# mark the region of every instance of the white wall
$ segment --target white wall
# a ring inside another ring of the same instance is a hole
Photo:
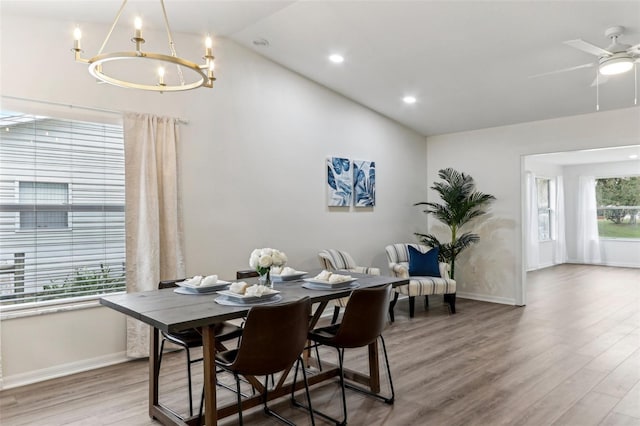
[[[413,233],[425,220],[413,203],[426,198],[425,141],[421,136],[226,40],[217,40],[214,50],[217,60],[218,80],[214,89],[171,94],[143,93],[94,83],[84,65],[74,63],[71,52],[73,23],[44,21],[3,15],[1,19],[0,84],[2,95],[125,111],[138,111],[184,118],[190,123],[182,128],[182,178],[187,268],[189,274],[217,273],[224,277],[233,277],[236,270],[246,268],[251,249],[270,245],[288,253],[292,267],[303,270],[320,267],[315,255],[319,249],[333,247],[349,250],[360,263],[386,268],[385,244],[413,240]],[[99,365],[122,354],[125,343],[123,317],[103,307],[35,317],[4,320],[0,325],[2,368],[6,387],[69,369]],[[377,162],[377,206],[369,209],[327,209],[325,194],[325,158],[334,155]],[[199,59],[202,42],[199,37],[174,34],[180,55]],[[95,53],[108,29],[92,25],[83,31],[83,48]],[[34,360],[25,352],[62,355]],[[48,339],[54,327],[57,339]],[[148,40],[155,36],[147,31]]]
[[[523,303],[522,287],[523,277],[521,192],[524,170],[522,164],[524,155],[606,147],[633,145],[640,143],[640,107],[631,108],[460,133],[437,136],[427,138],[427,159],[428,183],[437,180],[438,169],[451,167],[469,174],[475,178],[479,190],[495,195],[498,199],[493,205],[490,216],[483,219],[474,229],[482,236],[480,243],[464,252],[456,268],[456,279],[459,283],[458,295],[508,303]],[[436,194],[430,192],[429,197],[437,200]]]
[[[588,164],[563,167],[564,171],[566,192],[567,218],[578,216],[576,212],[579,176],[593,176],[597,178],[613,177],[635,175],[640,175],[640,161],[624,161],[608,163]],[[604,265],[627,267],[640,267],[640,241],[636,240],[604,239],[600,238],[600,244],[601,260]],[[567,238],[567,250],[568,262],[577,262],[577,236],[575,227],[567,226],[566,234]]]

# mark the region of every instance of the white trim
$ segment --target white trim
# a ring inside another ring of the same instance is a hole
[[[482,301],[488,302],[509,305],[513,305],[511,306],[517,305],[515,298],[509,298],[476,293],[462,292],[457,292],[456,295],[457,298],[461,298]]]
[[[538,270],[547,268],[558,265],[558,264],[551,262],[550,263],[540,264],[535,268],[525,270],[528,272],[536,271]]]
[[[123,351],[115,353],[93,358],[55,366],[14,375],[3,377],[0,385],[0,389],[4,390],[43,381],[108,366],[128,361],[131,359],[126,357],[126,353]]]
[[[120,294],[124,294],[124,290],[118,292],[106,293],[98,295],[80,296],[74,298],[60,299],[56,299],[48,301],[27,303],[12,305],[8,305],[0,307],[0,321],[8,320],[25,317],[49,314],[84,309],[101,307],[99,300],[102,297]]]
[[[633,268],[640,268],[640,264],[631,263],[617,262],[607,262],[591,263],[587,263],[581,262],[575,259],[570,259],[565,263],[583,265],[606,266],[614,267]]]

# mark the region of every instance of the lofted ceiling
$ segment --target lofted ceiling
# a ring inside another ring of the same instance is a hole
[[[640,0],[628,1],[344,1],[212,1],[164,0],[173,32],[210,33],[228,38],[324,86],[427,136],[595,112],[596,108],[595,67],[530,78],[534,75],[598,61],[596,57],[565,45],[563,41],[580,38],[604,48],[610,43],[603,33],[611,26],[622,25],[627,29],[621,41],[633,45],[640,43]],[[69,21],[111,23],[120,4],[118,0],[35,1],[23,0],[17,1],[1,0],[0,13],[48,17]],[[634,106],[634,75],[632,71],[612,78],[600,86],[599,101],[600,111]],[[144,20],[161,20],[160,9],[152,1],[131,1],[128,8],[149,10]],[[330,63],[327,57],[337,52],[346,58],[342,64]],[[407,95],[416,96],[417,103],[408,106],[401,99]],[[254,40],[268,40],[268,46],[256,45]]]

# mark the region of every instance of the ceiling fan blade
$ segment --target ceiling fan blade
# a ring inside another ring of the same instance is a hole
[[[606,56],[611,56],[612,54],[611,52],[589,43],[581,39],[572,40],[566,41],[563,43],[569,46],[599,57]]]
[[[551,75],[566,72],[586,68],[591,68],[596,64],[594,63],[587,63],[589,64],[584,64],[568,68],[561,69],[553,71],[538,74],[529,76],[528,78],[535,78],[543,76]]]
[[[590,86],[590,87],[594,87],[597,85],[601,85],[607,83],[608,80],[609,82],[609,75],[604,75],[600,74],[596,79],[595,77]]]
[[[627,49],[627,52],[631,54],[639,54],[640,52],[640,44],[635,44],[637,45],[632,46]]]

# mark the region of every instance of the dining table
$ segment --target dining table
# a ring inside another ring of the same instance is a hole
[[[100,304],[136,319],[150,326],[149,375],[149,415],[164,425],[200,425],[202,420],[195,416],[184,418],[159,402],[158,376],[159,332],[171,333],[199,327],[203,339],[204,425],[217,425],[217,420],[237,413],[237,404],[218,407],[216,395],[216,375],[215,362],[216,346],[215,329],[220,323],[246,317],[251,307],[250,303],[234,305],[222,304],[218,293],[179,294],[173,288],[105,296],[100,299]],[[309,289],[304,277],[313,278],[316,272],[311,272],[299,279],[274,283],[273,288],[279,292],[278,303],[293,301],[308,296],[313,306],[309,327],[313,329],[331,300],[348,296],[354,288],[366,288],[390,284],[394,287],[408,284],[408,279],[344,272],[356,279],[351,285],[340,289]],[[365,386],[375,393],[380,393],[380,381],[377,342],[368,347],[369,359],[369,372],[365,374],[345,369],[345,378]],[[303,383],[284,383],[285,372],[273,390],[269,390],[269,400],[290,394],[293,386],[295,390],[303,388]],[[337,366],[328,369],[322,361],[323,368],[308,379],[310,385],[331,379],[340,375]],[[249,381],[260,392],[242,401],[243,410],[260,405],[262,401],[261,383],[254,378],[248,377]]]

